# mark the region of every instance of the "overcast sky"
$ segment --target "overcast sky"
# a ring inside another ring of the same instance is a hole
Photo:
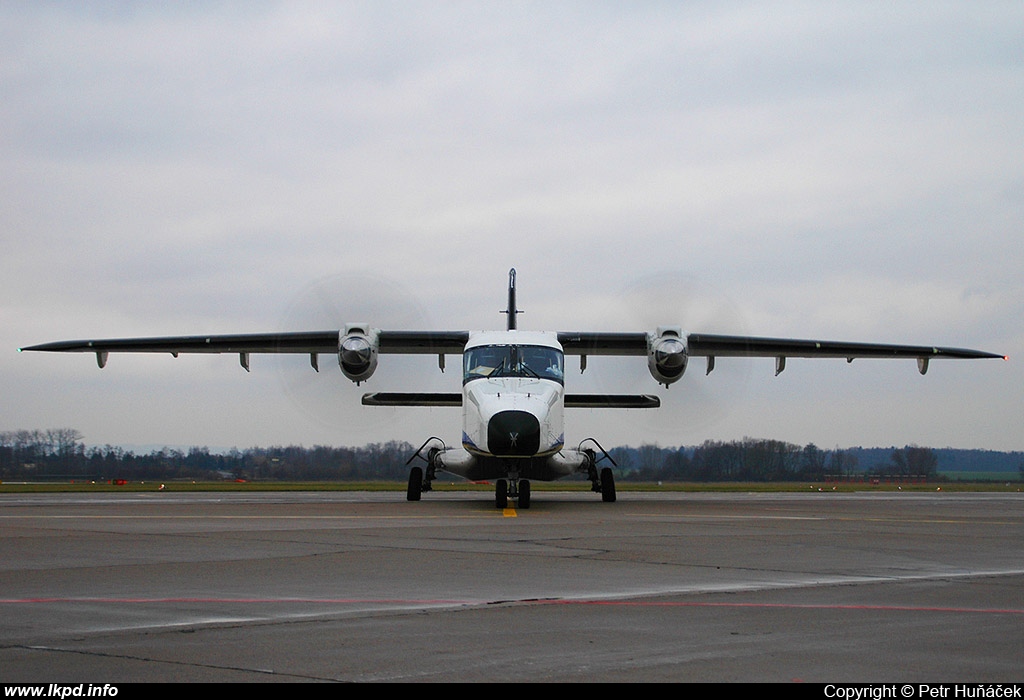
[[[17,347],[59,339],[323,329],[363,320],[384,328],[477,329],[502,328],[507,270],[518,268],[519,328],[539,330],[649,330],[669,323],[685,330],[967,347],[1008,354],[1011,361],[935,361],[923,378],[912,361],[791,360],[778,378],[771,360],[720,360],[709,377],[701,359],[668,391],[656,386],[642,360],[592,358],[584,375],[570,358],[569,390],[658,392],[666,407],[656,412],[568,411],[566,443],[593,436],[603,444],[698,444],[706,439],[773,438],[825,447],[922,445],[1024,450],[1024,6],[1019,2],[689,2],[212,2],[206,3],[0,2],[0,233],[3,237],[0,430],[73,427],[91,444],[249,446],[300,444],[358,445],[387,439],[459,441],[461,412],[455,409],[369,409],[358,405],[364,390],[459,390],[458,360],[442,375],[433,357],[384,357],[370,382],[355,388],[326,357],[316,375],[305,358],[254,357],[248,375],[234,356],[113,356],[102,372],[91,355],[18,354]]]

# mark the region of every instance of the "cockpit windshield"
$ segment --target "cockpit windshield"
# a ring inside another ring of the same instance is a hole
[[[551,380],[563,384],[563,353],[555,348],[542,346],[516,345],[492,345],[470,348],[464,354],[464,383],[477,379],[503,377],[528,377]]]

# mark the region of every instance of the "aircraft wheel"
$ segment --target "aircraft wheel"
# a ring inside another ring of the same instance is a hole
[[[423,477],[423,469],[419,467],[413,467],[410,472],[407,493],[407,501],[419,501],[421,497]]]
[[[600,478],[602,497],[603,502],[616,502],[616,494],[613,474],[611,469],[607,467],[602,469]]]
[[[531,494],[530,483],[528,480],[520,480],[519,483],[518,508],[523,509],[528,509],[530,506],[530,498]]]
[[[495,504],[497,508],[503,509],[508,506],[508,482],[502,478],[496,481],[495,496]]]

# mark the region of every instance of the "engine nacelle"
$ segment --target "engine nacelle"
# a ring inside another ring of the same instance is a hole
[[[688,351],[685,339],[679,327],[659,327],[656,334],[649,336],[648,351],[648,364],[650,373],[659,383],[667,386],[681,378],[686,369],[688,358]]]
[[[365,324],[347,324],[344,333],[339,339],[338,359],[340,368],[346,377],[358,384],[368,379],[376,370],[378,355],[378,331]]]

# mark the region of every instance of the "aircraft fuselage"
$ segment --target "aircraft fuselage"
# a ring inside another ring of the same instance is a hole
[[[554,333],[507,330],[508,331],[472,333],[463,355],[463,421],[462,444],[471,459],[446,464],[445,469],[473,479],[487,479],[504,477],[511,473],[534,479],[555,479],[567,474],[551,464],[550,457],[564,447],[564,354]]]

